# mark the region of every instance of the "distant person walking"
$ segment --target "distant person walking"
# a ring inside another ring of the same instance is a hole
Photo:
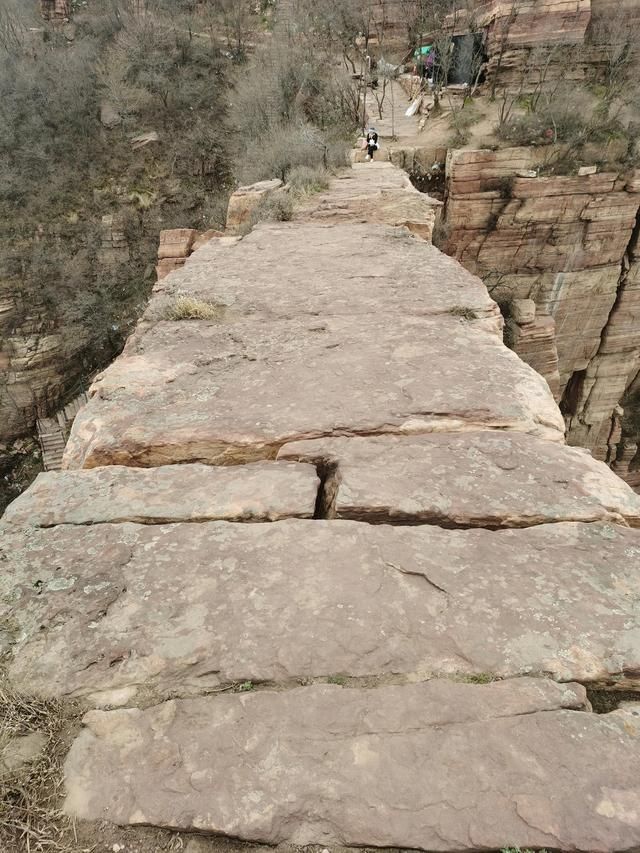
[[[370,128],[367,133],[366,140],[367,151],[366,160],[369,161],[373,159],[374,152],[379,149],[378,136],[375,128]]]

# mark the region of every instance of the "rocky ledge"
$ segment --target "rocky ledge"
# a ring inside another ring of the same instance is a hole
[[[88,713],[66,759],[66,812],[79,820],[160,827],[270,844],[385,847],[457,852],[509,848],[613,852],[640,849],[640,704],[613,698],[640,690],[640,499],[600,461],[564,444],[564,424],[546,381],[503,346],[499,314],[481,282],[428,244],[431,214],[390,164],[367,164],[338,179],[291,223],[263,225],[246,237],[215,237],[159,282],[147,310],[121,357],[95,381],[88,406],[76,419],[63,473],[42,476],[1,521],[0,640],[10,682],[16,691],[84,703]],[[609,713],[594,713],[590,698],[605,690]]]

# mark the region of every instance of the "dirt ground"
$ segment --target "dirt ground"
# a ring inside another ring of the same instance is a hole
[[[394,102],[393,121],[391,116],[392,102],[389,91],[385,97],[381,118],[375,97],[369,92],[367,96],[367,109],[370,124],[374,126],[383,140],[395,139],[402,147],[411,147],[446,148],[451,146],[455,132],[455,125],[452,119],[452,110],[459,111],[461,104],[461,95],[454,95],[449,98],[445,90],[441,102],[441,111],[436,115],[406,117],[405,112],[412,101],[399,83],[393,83]],[[500,104],[496,101],[491,101],[488,96],[477,95],[469,106],[463,109],[472,111],[472,118],[467,129],[467,140],[463,145],[456,141],[455,148],[464,150],[490,147],[499,144],[494,132],[498,119]]]

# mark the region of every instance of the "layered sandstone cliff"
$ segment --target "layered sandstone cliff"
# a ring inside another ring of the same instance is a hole
[[[93,362],[91,356],[85,361],[82,357],[89,343],[90,335],[87,320],[83,317],[82,300],[96,298],[82,292],[91,290],[85,276],[103,280],[106,288],[130,261],[131,249],[123,231],[121,217],[105,214],[99,224],[85,223],[77,226],[68,222],[38,229],[32,237],[23,238],[18,247],[14,239],[0,238],[0,249],[7,263],[0,274],[0,442],[10,441],[33,430],[36,418],[49,414],[69,390],[73,390],[89,371]],[[35,282],[33,270],[25,276],[23,258],[40,259],[37,271],[43,278]],[[96,240],[95,255],[91,258],[82,243]],[[93,345],[108,352],[108,341],[102,340]],[[50,284],[52,278],[56,283],[53,290]]]
[[[640,368],[640,297],[637,250],[640,185],[636,172],[604,172],[581,176],[536,176],[550,156],[550,149],[521,148],[515,149],[451,152],[447,166],[447,249],[468,268],[482,277],[495,297],[509,310],[513,300],[532,299],[536,306],[535,318],[515,328],[514,348],[547,378],[566,416],[570,443],[590,448],[599,459],[613,460],[618,452],[610,447],[617,407]]]
[[[628,41],[632,50],[636,50],[640,21],[640,5],[634,0],[471,0],[447,19],[451,32],[462,34],[471,30],[484,33],[488,78],[502,86],[515,86],[526,91],[540,79],[539,68],[543,67],[547,80],[559,79],[584,80],[594,82],[601,79],[609,62],[619,60],[622,54],[620,43]]]

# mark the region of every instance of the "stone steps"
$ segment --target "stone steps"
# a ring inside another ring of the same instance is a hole
[[[37,422],[38,435],[41,447],[44,472],[62,470],[63,460],[69,430],[76,416],[88,401],[87,393],[83,392],[61,409],[52,417],[39,418]]]

